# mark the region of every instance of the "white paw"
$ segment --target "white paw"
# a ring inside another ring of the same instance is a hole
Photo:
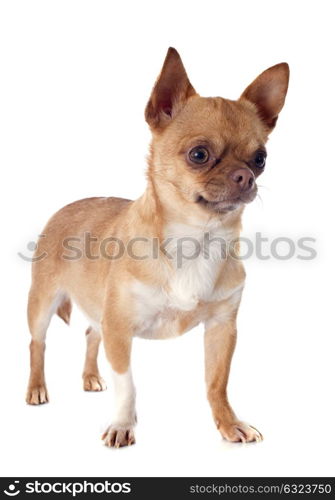
[[[102,439],[107,447],[112,447],[117,448],[121,447],[128,446],[135,444],[135,438],[134,434],[133,427],[129,425],[129,426],[110,425],[105,432],[102,437]]]
[[[224,438],[231,442],[240,442],[244,443],[253,442],[259,442],[263,440],[263,436],[257,429],[252,426],[245,423],[245,422],[238,421],[227,425],[220,425],[219,429],[221,433]]]

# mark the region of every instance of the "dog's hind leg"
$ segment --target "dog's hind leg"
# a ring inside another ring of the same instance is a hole
[[[102,391],[106,389],[106,385],[104,381],[100,375],[97,362],[99,347],[101,341],[101,337],[100,333],[93,328],[89,327],[86,332],[86,338],[87,346],[85,362],[83,374],[83,387],[85,391]]]
[[[56,288],[53,283],[43,279],[39,280],[37,276],[33,281],[29,294],[28,307],[28,319],[29,327],[32,338],[30,345],[30,375],[26,397],[26,403],[36,405],[48,402],[48,394],[45,381],[44,370],[44,363],[45,343],[46,333],[52,316],[65,301],[69,301]]]

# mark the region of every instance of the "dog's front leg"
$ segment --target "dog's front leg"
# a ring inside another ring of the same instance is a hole
[[[234,442],[245,442],[258,441],[262,440],[262,435],[253,427],[239,420],[233,411],[228,401],[227,394],[227,386],[231,362],[236,342],[236,314],[227,321],[223,323],[210,321],[206,323],[205,340],[205,370],[206,376],[207,394],[212,410],[215,422],[222,436],[229,441]]]
[[[135,396],[135,390],[131,370],[130,361],[132,338],[129,326],[126,318],[118,318],[118,313],[114,309],[112,318],[110,317],[105,318],[103,322],[103,337],[106,354],[112,368],[114,382],[115,396],[115,405],[114,414],[111,425],[106,430],[102,437],[106,446],[118,448],[124,446],[135,444],[134,427],[136,423]]]

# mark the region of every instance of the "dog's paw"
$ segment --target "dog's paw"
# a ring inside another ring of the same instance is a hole
[[[34,386],[35,387],[29,386],[28,388],[26,396],[26,402],[31,405],[37,405],[47,403],[49,400],[47,389],[45,385],[43,384],[44,385]]]
[[[93,391],[97,392],[106,390],[107,387],[105,381],[99,375],[95,375],[89,374],[83,376],[83,387],[85,391]]]
[[[252,426],[240,421],[229,424],[223,424],[219,425],[219,430],[222,436],[227,440],[231,442],[240,442],[244,443],[253,442],[259,442],[263,440],[263,436],[257,429]]]
[[[111,425],[107,429],[103,435],[102,434],[102,439],[107,447],[112,447],[117,448],[121,447],[128,446],[135,444],[135,438],[133,428],[130,426],[118,426]]]

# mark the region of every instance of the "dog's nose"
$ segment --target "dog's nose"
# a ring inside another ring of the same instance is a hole
[[[245,192],[249,191],[253,188],[255,179],[253,173],[249,170],[245,168],[238,168],[232,172],[230,177],[234,184],[236,184],[239,188],[241,192]]]

